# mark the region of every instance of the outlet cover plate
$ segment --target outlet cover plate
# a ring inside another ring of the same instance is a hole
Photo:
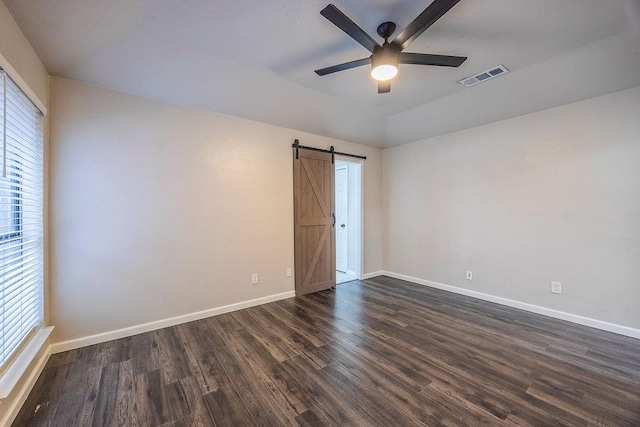
[[[559,282],[551,282],[551,293],[558,294],[562,294],[562,284]]]

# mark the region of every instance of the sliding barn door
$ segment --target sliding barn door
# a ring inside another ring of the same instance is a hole
[[[296,295],[302,295],[330,288],[336,285],[335,249],[334,180],[334,167],[331,154],[302,149],[294,151],[294,208],[295,270],[295,287]]]

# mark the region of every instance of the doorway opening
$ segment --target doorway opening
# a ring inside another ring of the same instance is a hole
[[[361,278],[362,254],[362,163],[335,159],[335,187],[336,231],[336,285]]]

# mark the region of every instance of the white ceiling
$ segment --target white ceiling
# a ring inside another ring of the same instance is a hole
[[[330,0],[55,0],[3,0],[49,70],[54,75],[117,90],[380,147],[387,147],[521,115],[640,85],[640,0],[463,0],[424,33],[406,51],[469,56],[468,60],[458,69],[402,65],[389,94],[379,94],[366,66],[323,77],[317,76],[312,70],[368,56],[368,52],[318,13]],[[339,8],[377,40],[376,26],[385,20],[395,21],[400,31],[429,4],[430,0],[333,0]],[[509,74],[467,89],[455,81],[502,63],[511,70]]]

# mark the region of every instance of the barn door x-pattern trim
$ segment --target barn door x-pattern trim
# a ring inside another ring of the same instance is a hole
[[[312,276],[318,266],[318,261],[320,257],[322,251],[326,243],[327,238],[329,234],[329,227],[326,227],[323,232],[317,247],[314,253],[310,264],[309,265],[307,272],[304,278],[302,286],[306,288],[309,284]]]
[[[327,217],[331,214],[321,194],[314,174],[311,168],[307,159],[302,157],[301,161],[304,168],[305,173],[312,187],[314,193],[322,211],[325,217]]]

